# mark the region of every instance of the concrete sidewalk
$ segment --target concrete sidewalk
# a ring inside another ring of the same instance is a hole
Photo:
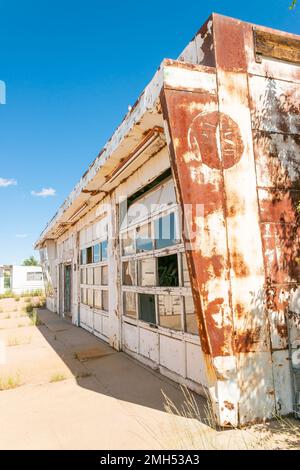
[[[123,353],[116,352],[106,344],[84,330],[46,310],[39,310],[40,325],[33,327],[29,318],[17,311],[10,311],[6,305],[6,312],[0,313],[0,340],[7,342],[7,363],[0,366],[0,385],[10,380],[13,389],[0,391],[0,449],[163,449],[241,449],[257,447],[262,438],[255,433],[236,430],[217,432],[202,422],[207,418],[205,399],[194,395],[201,420],[175,415],[165,411],[166,397],[181,411],[184,401],[183,392],[177,384],[138,363]]]
[[[31,325],[23,318],[20,327],[20,317],[16,317],[1,319],[0,338],[12,345],[7,348],[7,364],[0,366],[0,376],[17,380],[20,385],[14,389],[0,392],[0,412],[1,428],[0,449],[152,449],[193,447],[200,444],[198,432],[199,423],[194,420],[173,416],[165,412],[163,392],[180,408],[183,401],[183,394],[179,387],[171,381],[137,363],[126,355],[115,351],[106,344],[82,329],[74,326],[69,322],[45,310],[39,310],[39,316],[42,324],[36,327]],[[203,406],[204,400],[198,397],[199,407]],[[211,434],[211,429],[201,424],[204,430]]]

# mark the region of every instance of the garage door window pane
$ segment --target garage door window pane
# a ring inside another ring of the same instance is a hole
[[[101,255],[102,261],[106,261],[108,259],[107,248],[107,241],[103,241],[101,244]]]
[[[125,292],[123,293],[124,297],[124,315],[134,318],[138,317],[137,316],[136,296],[136,294],[131,292]]]
[[[131,286],[136,285],[136,274],[135,261],[125,261],[127,262],[123,262],[123,285]]]
[[[155,296],[151,294],[138,294],[139,296],[139,318],[143,321],[148,322],[146,323],[156,324],[155,302]]]
[[[137,252],[143,252],[148,251],[153,249],[153,242],[151,234],[151,224],[149,223],[137,229],[136,242]]]
[[[101,273],[100,268],[101,267],[96,267],[95,269],[94,267],[94,285],[98,286],[101,284],[100,271]]]
[[[81,250],[81,265],[83,265],[87,264],[87,254],[86,249],[82,249],[84,250]]]
[[[88,247],[90,248],[87,248],[86,252],[87,260],[87,264],[92,264],[93,262],[93,247]]]
[[[108,291],[104,291],[103,289],[102,294],[102,308],[104,311],[108,311],[109,309],[109,302]]]
[[[98,244],[94,246],[93,253],[93,262],[96,263],[100,262],[101,260],[101,255],[100,244]]]
[[[108,285],[108,266],[102,266],[101,269],[101,284],[104,285]]]
[[[134,235],[134,231],[130,231],[121,235],[122,253],[122,255],[127,256],[125,255],[130,255],[135,253],[135,246]]]
[[[81,284],[86,284],[86,269],[84,268],[82,269],[81,270]]]
[[[178,242],[176,234],[175,214],[173,213],[155,220],[155,240],[156,248],[159,249],[174,245]]]
[[[101,291],[99,290],[95,290],[94,293],[94,304],[95,308],[101,309]]]
[[[189,287],[191,286],[190,279],[189,271],[188,270],[187,259],[185,254],[183,254],[182,257],[182,266],[183,282],[183,286],[185,287]]]
[[[159,286],[168,287],[174,287],[179,286],[178,265],[178,261],[176,253],[175,255],[172,255],[160,257],[157,258],[158,266]]]
[[[93,285],[94,284],[93,273],[93,268],[88,268],[87,271],[88,283],[89,285]]]
[[[199,334],[197,320],[194,305],[193,297],[191,296],[188,296],[184,297],[185,310],[186,326],[186,331],[189,333],[197,335]]]
[[[176,330],[182,330],[181,302],[181,296],[163,295],[158,296],[159,320],[159,324],[164,327]]]
[[[139,285],[143,287],[148,287],[155,286],[156,284],[156,259],[154,258],[150,258],[139,261]]]
[[[88,289],[88,305],[91,307],[93,307],[93,289]]]
[[[81,302],[82,304],[86,304],[87,303],[86,294],[86,290],[85,288],[81,288]]]

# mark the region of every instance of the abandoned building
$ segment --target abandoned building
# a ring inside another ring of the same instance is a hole
[[[37,291],[44,291],[44,285],[43,274],[41,266],[30,266],[8,265],[0,265],[0,295],[12,292],[15,294],[20,295],[26,293]]]
[[[300,275],[300,255],[297,204],[300,198],[300,37],[213,14],[202,27],[177,60],[164,60],[152,80],[36,242],[36,248],[40,250],[46,283],[48,309],[63,316],[69,316],[74,323],[159,372],[201,394],[209,393],[220,425],[244,424],[272,416],[274,412],[284,415],[299,410],[300,302],[298,287]]]

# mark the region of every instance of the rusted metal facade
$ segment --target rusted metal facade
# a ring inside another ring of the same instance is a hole
[[[299,235],[297,205],[300,199],[300,74],[300,37],[213,14],[176,61],[165,60],[153,80],[103,151],[36,244],[41,248],[62,235],[58,228],[73,231],[63,218],[77,208],[79,197],[97,196],[95,207],[103,197],[111,197],[116,212],[116,185],[130,177],[127,166],[138,151],[142,155],[146,139],[165,134],[174,184],[184,220],[182,235],[186,253],[203,357],[204,380],[203,385],[208,391],[221,425],[239,425],[271,417],[274,413],[285,414],[292,412],[295,399],[291,359],[300,345],[298,287],[300,273]],[[111,344],[119,350],[118,327],[118,300],[114,302],[115,317]],[[117,279],[119,261],[116,257],[112,272]],[[119,241],[114,241],[110,256],[115,256]],[[114,214],[112,226],[117,226],[117,218]],[[116,279],[115,288],[120,289]]]

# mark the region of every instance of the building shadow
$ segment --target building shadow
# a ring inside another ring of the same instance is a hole
[[[212,425],[212,417],[206,399],[186,389],[155,371],[143,365],[123,352],[117,352],[106,343],[89,332],[72,324],[70,320],[62,318],[56,314],[44,309],[39,309],[40,324],[36,326],[47,342],[62,360],[68,368],[80,387],[127,402],[159,411],[177,414],[186,418],[196,419],[207,425]]]

